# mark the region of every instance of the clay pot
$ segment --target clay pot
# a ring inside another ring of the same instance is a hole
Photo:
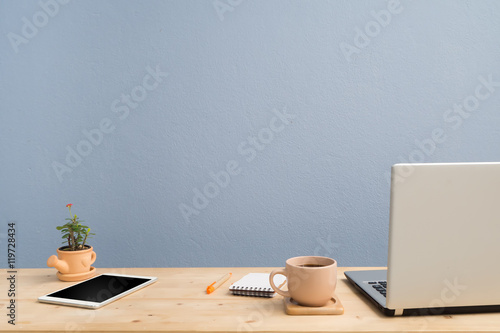
[[[77,281],[80,277],[85,280],[91,271],[96,269],[90,266],[96,261],[96,254],[93,250],[93,246],[85,246],[86,250],[70,251],[64,251],[64,247],[57,249],[57,256],[53,255],[47,259],[47,267],[54,267],[59,271],[58,276],[61,280],[69,281],[63,277],[72,277],[71,281]]]

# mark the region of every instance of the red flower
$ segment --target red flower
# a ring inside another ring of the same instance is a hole
[[[70,203],[65,206],[71,208],[72,204]]]

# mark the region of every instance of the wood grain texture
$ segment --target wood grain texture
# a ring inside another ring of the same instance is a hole
[[[0,306],[3,310],[0,331],[5,332],[219,332],[426,332],[500,331],[500,313],[444,316],[410,317],[385,317],[349,284],[343,274],[344,270],[354,270],[363,268],[338,268],[337,294],[345,309],[345,314],[336,316],[291,316],[286,314],[281,295],[270,299],[230,295],[228,286],[250,272],[271,272],[273,268],[252,268],[130,268],[112,269],[98,268],[98,274],[113,273],[153,276],[159,277],[156,283],[97,310],[92,310],[38,303],[37,297],[74,284],[70,282],[62,282],[57,279],[55,269],[18,269],[17,292],[17,308],[16,327],[7,323],[7,289],[6,270],[2,270],[4,276],[0,285]],[[207,285],[229,271],[233,273],[231,279],[210,295],[205,294]]]

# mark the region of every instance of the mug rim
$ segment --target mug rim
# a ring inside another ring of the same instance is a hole
[[[331,267],[336,265],[337,261],[334,259],[329,257],[321,256],[296,256],[298,257],[293,257],[286,260],[286,265],[288,265],[296,268],[309,269],[322,269]],[[295,261],[304,258],[312,259],[314,258],[322,260],[330,260],[331,262],[332,263],[325,265],[320,266],[322,267],[302,267],[298,266],[301,264],[292,264],[291,261]]]

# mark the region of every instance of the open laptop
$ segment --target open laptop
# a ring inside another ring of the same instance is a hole
[[[500,311],[500,163],[487,163],[398,164],[392,166],[390,210],[388,270],[353,271],[345,272],[347,279],[382,310],[387,316],[489,312]]]

